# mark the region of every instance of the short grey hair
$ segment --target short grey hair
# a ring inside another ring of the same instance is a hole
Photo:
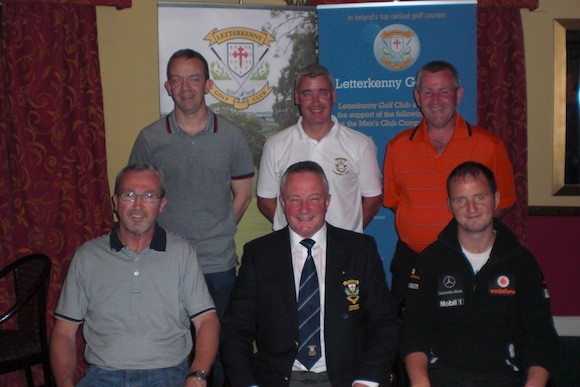
[[[322,76],[326,78],[331,86],[331,90],[334,90],[334,79],[328,69],[318,64],[313,64],[303,68],[296,76],[294,82],[294,89],[296,93],[300,92],[299,88],[301,82],[303,78],[307,77],[311,78],[315,78],[319,76]]]
[[[303,161],[290,165],[286,170],[281,179],[280,186],[280,195],[284,197],[284,188],[287,180],[291,175],[295,174],[314,173],[318,175],[322,180],[325,186],[326,192],[328,195],[329,191],[329,184],[326,176],[321,166],[317,163],[313,161]]]
[[[164,198],[166,190],[165,179],[163,172],[160,169],[153,165],[149,163],[135,163],[125,166],[117,175],[115,181],[115,186],[114,193],[118,195],[119,193],[121,184],[125,175],[129,172],[152,172],[158,177],[160,185],[160,196]]]
[[[457,71],[455,67],[450,63],[440,60],[432,61],[422,66],[418,71],[415,78],[415,89],[419,91],[422,76],[424,72],[435,73],[446,70],[449,70],[452,76],[452,81],[454,86],[456,90],[461,88],[461,84],[459,76]]]

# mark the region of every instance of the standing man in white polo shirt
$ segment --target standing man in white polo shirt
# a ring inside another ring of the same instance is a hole
[[[344,229],[360,232],[374,217],[380,206],[382,192],[376,146],[370,138],[361,133],[341,125],[332,114],[332,107],[336,100],[336,93],[333,77],[326,68],[316,64],[303,68],[295,79],[295,103],[300,107],[301,117],[296,124],[281,131],[273,136],[265,143],[260,164],[257,189],[258,207],[263,215],[272,222],[274,230],[279,230],[287,224],[283,212],[278,203],[280,180],[286,169],[291,165],[300,161],[314,161],[321,165],[329,181],[332,198],[326,217],[331,224]]]

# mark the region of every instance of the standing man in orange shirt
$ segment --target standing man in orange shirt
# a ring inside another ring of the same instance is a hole
[[[516,197],[513,168],[504,145],[499,138],[483,128],[471,125],[465,121],[457,111],[463,92],[457,71],[452,64],[442,61],[433,61],[423,66],[417,73],[414,97],[423,115],[423,120],[417,127],[405,130],[397,135],[388,143],[383,170],[384,176],[383,205],[395,212],[395,223],[399,238],[391,266],[392,280],[392,293],[397,301],[404,297],[410,273],[417,255],[430,244],[436,241],[438,235],[451,219],[446,200],[446,179],[450,172],[458,165],[466,161],[476,161],[485,165],[494,172],[501,198],[495,217],[501,217],[514,204]]]

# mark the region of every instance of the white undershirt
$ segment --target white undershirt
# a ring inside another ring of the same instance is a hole
[[[462,245],[461,247],[464,254],[468,260],[472,267],[474,274],[477,274],[489,259],[490,255],[493,245],[489,249],[481,253],[474,253],[467,251]]]

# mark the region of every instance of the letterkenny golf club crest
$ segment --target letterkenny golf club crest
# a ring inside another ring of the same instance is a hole
[[[232,27],[219,30],[215,28],[205,36],[204,40],[209,41],[209,46],[213,54],[213,60],[208,57],[210,76],[214,82],[209,93],[218,100],[233,107],[238,110],[243,110],[263,100],[272,90],[268,81],[268,76],[270,72],[270,65],[266,60],[270,45],[275,39],[265,28],[261,31],[243,27]]]
[[[395,24],[388,26],[381,30],[375,38],[373,48],[375,57],[378,63],[385,68],[392,71],[401,71],[406,69],[413,65],[418,58],[420,53],[420,42],[416,33],[410,28],[401,24]]]

